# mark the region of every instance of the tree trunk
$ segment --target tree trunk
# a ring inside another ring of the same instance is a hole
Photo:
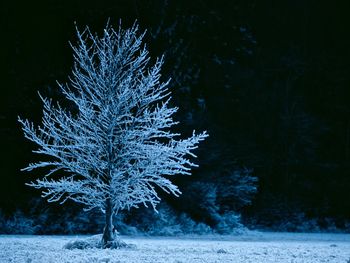
[[[115,236],[113,222],[113,215],[114,215],[112,207],[112,202],[110,198],[109,197],[106,201],[105,218],[105,225],[103,233],[102,240],[103,248],[107,248],[111,246],[113,241],[115,240]]]

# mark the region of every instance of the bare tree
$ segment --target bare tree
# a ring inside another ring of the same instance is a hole
[[[77,30],[78,44],[72,47],[75,61],[69,85],[58,85],[64,95],[74,106],[74,110],[69,111],[48,99],[40,96],[44,106],[41,126],[35,127],[30,121],[20,119],[25,137],[37,144],[39,148],[33,152],[54,157],[49,160],[31,164],[23,170],[28,171],[38,168],[49,168],[44,178],[30,183],[28,185],[42,190],[42,196],[53,202],[63,203],[69,199],[85,205],[87,210],[99,207],[105,214],[105,225],[102,240],[104,247],[109,247],[114,240],[113,225],[112,220],[119,210],[149,204],[155,209],[160,199],[156,191],[157,187],[177,197],[181,192],[165,175],[190,174],[190,168],[196,166],[188,157],[196,157],[191,151],[197,148],[197,144],[207,137],[206,131],[186,139],[176,139],[180,134],[172,132],[170,128],[177,123],[171,117],[178,109],[169,106],[170,93],[167,88],[168,82],[160,82],[160,73],[164,58],[158,58],[151,66],[148,52],[142,41],[145,33],[139,33],[138,25],[134,24],[130,29],[124,30],[120,27],[116,32],[110,25],[106,27],[102,36],[92,34],[87,27],[82,33]]]

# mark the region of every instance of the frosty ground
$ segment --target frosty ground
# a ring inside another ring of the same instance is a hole
[[[112,263],[147,262],[151,263],[164,262],[168,263],[225,262],[252,262],[256,263],[271,262],[304,262],[319,262],[350,263],[350,234],[316,234],[252,232],[244,235],[235,236],[161,237],[122,237],[123,240],[130,244],[134,244],[138,247],[113,250],[90,249],[82,250],[69,250],[62,248],[67,242],[85,237],[65,236],[36,236],[0,235],[0,262],[29,263],[48,263],[53,262],[76,263]]]

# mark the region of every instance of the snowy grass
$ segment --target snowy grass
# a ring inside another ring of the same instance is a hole
[[[223,262],[252,262],[256,263],[273,262],[304,262],[324,262],[345,263],[350,262],[350,234],[344,234],[266,233],[253,232],[239,236],[226,236],[168,237],[121,237],[125,242],[137,246],[133,248],[124,248],[115,250],[91,248],[83,250],[79,249],[65,249],[63,245],[85,237],[59,236],[20,236],[0,235],[0,262],[31,263],[48,263],[53,262],[76,263],[112,263],[147,262],[151,263],[162,262],[170,263]]]
[[[86,249],[97,248],[101,249],[103,248],[102,239],[102,234],[98,234],[100,235],[93,235],[95,236],[81,238],[69,241],[68,243],[63,246],[63,248],[72,250],[73,249]],[[107,247],[108,248],[116,249],[125,248],[135,248],[137,247],[133,244],[129,244],[125,243],[119,236],[113,241],[111,242],[107,242],[109,243]]]

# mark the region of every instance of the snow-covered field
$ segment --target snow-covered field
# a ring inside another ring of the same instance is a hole
[[[138,248],[113,250],[88,249],[84,250],[69,250],[62,248],[67,242],[77,239],[77,237],[67,236],[16,236],[0,235],[0,262],[27,263],[48,263],[52,262],[75,263],[99,263],[144,262],[155,263],[159,262],[176,263],[216,262],[220,263],[229,262],[252,262],[256,263],[271,262],[304,262],[321,262],[350,263],[350,235],[344,234],[306,234],[284,233],[267,233],[254,232],[240,236],[174,237],[121,237],[126,243],[135,244]]]

